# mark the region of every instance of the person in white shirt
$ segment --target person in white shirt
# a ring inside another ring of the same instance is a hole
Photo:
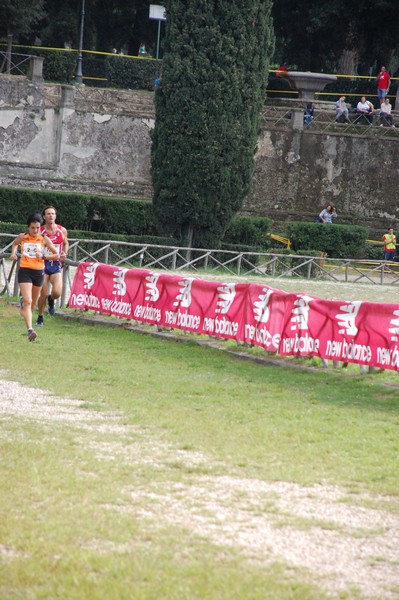
[[[355,119],[354,124],[359,124],[364,118],[368,125],[372,125],[373,119],[374,107],[372,103],[366,100],[365,96],[362,96],[356,107],[356,112],[360,115]]]
[[[392,109],[392,105],[390,104],[389,99],[390,98],[386,97],[382,100],[380,110],[380,127],[384,127],[384,124],[388,124],[392,127],[395,127],[393,120],[393,116],[391,113]]]
[[[334,206],[330,204],[327,204],[326,206],[319,215],[318,220],[321,223],[328,224],[332,224],[332,220],[338,217],[337,216],[336,210]]]

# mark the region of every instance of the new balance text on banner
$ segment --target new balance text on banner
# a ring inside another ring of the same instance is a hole
[[[88,309],[146,323],[224,338],[233,339],[262,347],[267,351],[286,356],[317,356],[324,359],[354,363],[399,371],[399,304],[381,304],[357,301],[330,301],[303,294],[286,293],[262,284],[246,283],[223,283],[153,272],[145,269],[127,269],[96,263],[80,263],[74,279],[68,307],[78,309]]]

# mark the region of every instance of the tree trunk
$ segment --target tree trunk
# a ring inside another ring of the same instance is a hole
[[[186,255],[186,259],[188,262],[191,261],[192,256],[193,238],[194,232],[192,224],[189,224],[187,230],[187,245],[188,247]]]
[[[359,61],[358,50],[354,49],[344,49],[339,60],[338,67],[338,72],[342,74],[351,75],[351,74],[356,75],[357,73],[357,66]]]

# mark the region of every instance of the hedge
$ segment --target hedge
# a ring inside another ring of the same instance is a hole
[[[0,221],[17,222],[26,224],[27,217],[33,213],[41,213],[44,207],[52,204],[56,207],[59,222],[67,228],[86,229],[87,225],[88,213],[87,209],[89,196],[71,193],[67,194],[57,192],[32,190],[28,189],[0,187]]]
[[[134,243],[142,243],[167,246],[177,246],[179,245],[177,240],[169,237],[144,235],[131,235],[111,233],[97,232],[82,230],[68,229],[68,234],[69,238],[74,239],[107,240]],[[27,224],[4,222],[0,221],[0,233],[8,233],[14,235],[16,235],[27,230]]]
[[[105,57],[104,66],[104,75],[107,79],[107,86],[117,88],[137,90],[154,90],[154,81],[159,75],[161,65],[161,61],[139,58],[130,58],[117,55]]]
[[[88,205],[88,221],[89,225],[88,229],[92,231],[107,232],[111,233],[116,232],[131,235],[144,235],[157,236],[157,231],[154,222],[152,212],[152,204],[146,201],[112,198],[97,197],[91,196]]]
[[[154,81],[159,75],[162,61],[153,59],[115,54],[96,54],[84,51],[82,61],[83,80],[85,85],[92,86],[110,87],[124,89],[154,90]],[[43,76],[46,81],[68,84],[74,83],[78,54],[76,50],[49,50],[39,47],[35,48],[18,46],[17,52],[44,57],[43,66]],[[26,74],[28,62],[22,64],[22,72]]]
[[[48,51],[41,54],[44,58],[43,65],[43,77],[46,81],[63,83],[64,84],[70,84],[74,82],[78,53],[72,51],[66,52]]]
[[[233,219],[223,239],[223,244],[243,245],[252,247],[251,250],[264,250],[270,247],[271,241],[269,235],[272,224],[272,219],[265,217],[248,217],[238,216]]]
[[[365,249],[364,258],[368,260],[383,260],[384,255],[383,252],[383,244],[379,245],[375,245],[367,244]]]
[[[113,234],[142,236],[146,241],[153,237],[160,239],[153,220],[152,203],[148,200],[144,200],[58,192],[45,190],[41,191],[29,189],[0,187],[0,221],[4,223],[25,223],[14,232],[18,233],[25,229],[28,215],[32,213],[41,213],[45,206],[54,205],[57,210],[57,221],[70,230],[86,231],[86,237],[93,237],[93,233],[105,233],[105,238]],[[271,225],[271,220],[264,217],[238,217],[234,218],[222,242],[222,247],[234,245],[234,250],[255,252],[267,249],[270,244],[269,232]]]
[[[54,205],[57,210],[57,220],[68,229],[72,229],[92,231],[100,231],[133,235],[157,235],[152,216],[152,205],[150,201],[67,193],[8,188],[0,188],[0,221],[25,223],[29,213],[41,213],[45,206]]]
[[[291,249],[278,247],[268,249],[265,256],[258,256],[264,252],[252,246],[226,244],[222,244],[220,250],[212,255],[216,260],[222,263],[231,260],[231,269],[234,273],[237,269],[236,257],[227,251],[247,253],[245,257],[240,264],[241,273],[252,270],[253,266],[257,265],[263,268],[266,276],[278,276],[304,262],[303,256],[310,257],[319,257],[321,261],[314,261],[310,264],[305,264],[296,269],[295,273],[303,277],[315,278],[319,276],[325,253],[317,250],[304,249],[295,252]],[[69,238],[75,240],[98,240],[98,244],[79,242],[80,249],[75,253],[71,251],[70,258],[77,261],[90,260],[90,254],[100,250],[103,246],[102,242],[108,240],[138,244],[160,246],[160,248],[150,248],[144,256],[129,261],[144,267],[165,254],[165,247],[181,247],[178,240],[169,237],[130,235],[117,234],[113,233],[76,230],[69,229]],[[135,251],[129,246],[120,245],[117,249],[104,250],[104,255],[97,253],[96,260],[102,261],[109,260],[114,263],[130,256]],[[7,233],[16,235],[26,230],[26,224],[0,222],[0,233]],[[164,268],[180,267],[185,261],[184,249],[178,253],[183,256],[170,257],[162,261]],[[190,254],[191,260],[203,256],[203,250],[192,249]],[[376,247],[372,249],[379,252],[379,256],[366,256],[381,261],[382,248]],[[5,246],[12,240],[0,237],[0,248]],[[209,260],[209,267],[217,270],[217,263],[213,260]],[[200,269],[205,267],[205,263],[202,259],[196,266]],[[281,259],[273,260],[271,255],[280,255]],[[108,260],[105,255],[106,251],[110,255]]]
[[[285,224],[285,231],[287,236],[291,241],[292,249],[299,252],[304,252],[305,250],[316,250],[326,253],[329,257],[340,258],[357,258],[363,256],[365,252],[366,242],[369,235],[368,229],[362,226],[344,225],[328,225],[316,223],[294,222],[290,222]]]

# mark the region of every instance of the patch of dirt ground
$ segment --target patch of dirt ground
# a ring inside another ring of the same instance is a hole
[[[108,505],[105,509],[129,511],[160,526],[171,525],[184,529],[188,535],[197,535],[214,543],[229,546],[240,552],[243,559],[262,565],[278,561],[302,570],[308,580],[319,585],[334,599],[359,589],[361,597],[367,599],[399,599],[399,515],[397,499],[360,494],[349,495],[346,490],[326,485],[302,486],[286,482],[271,482],[220,475],[204,475],[191,470],[186,483],[155,481],[120,491],[126,502],[120,506]],[[0,384],[0,417],[2,421],[16,417],[49,424],[59,420],[78,438],[84,436],[85,446],[102,459],[124,461],[131,466],[149,464],[164,468],[177,462],[185,467],[204,466],[208,472],[213,463],[208,456],[175,448],[145,432],[125,424],[122,413],[92,411],[85,402],[54,396],[44,391],[39,393],[15,382],[3,380]],[[0,554],[12,554],[12,549],[0,545]],[[115,433],[115,442],[109,440]]]

